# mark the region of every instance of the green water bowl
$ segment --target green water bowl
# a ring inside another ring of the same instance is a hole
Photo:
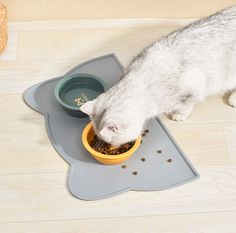
[[[80,107],[86,102],[94,99],[99,95],[105,91],[105,85],[104,81],[100,78],[94,75],[90,74],[81,73],[79,74],[71,75],[66,77],[59,80],[55,87],[55,97],[58,102],[65,111],[70,115],[76,117],[87,117],[88,115],[80,111]]]

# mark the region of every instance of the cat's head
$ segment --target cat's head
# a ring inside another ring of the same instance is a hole
[[[80,109],[82,111],[90,116],[95,132],[99,138],[106,142],[116,146],[135,140],[140,134],[142,129],[143,123],[137,120],[131,110],[112,106],[107,106],[106,101],[103,100],[103,98],[99,98],[88,102],[82,105]]]

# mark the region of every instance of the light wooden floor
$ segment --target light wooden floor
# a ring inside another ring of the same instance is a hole
[[[236,4],[236,0],[197,0],[131,0],[126,1],[106,0],[40,0],[1,0],[2,3],[6,5],[10,21],[33,20],[73,20],[84,19],[129,18],[159,18],[163,17],[168,18],[182,18],[203,17],[211,14],[219,10]]]
[[[176,123],[163,117],[164,121],[177,141],[202,176],[197,180],[179,187],[158,192],[130,192],[104,200],[87,202],[74,198],[68,191],[66,185],[68,166],[53,149],[46,135],[43,117],[26,106],[23,102],[21,96],[23,91],[33,84],[62,74],[74,66],[85,60],[111,52],[115,52],[124,65],[127,61],[143,47],[164,34],[185,24],[184,20],[175,21],[171,20],[165,22],[153,19],[151,20],[111,20],[79,21],[17,22],[9,24],[9,45],[4,54],[0,56],[0,104],[1,108],[0,117],[0,232],[22,233],[75,232],[83,233],[92,232],[108,233],[112,232],[133,233],[145,232],[152,233],[236,233],[236,109],[229,107],[221,97],[210,98],[205,102],[197,105],[189,119],[182,123]]]

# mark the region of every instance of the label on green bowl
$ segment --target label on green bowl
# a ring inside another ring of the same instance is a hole
[[[88,100],[87,96],[83,93],[79,94],[83,97],[79,97],[74,100],[77,104],[77,106],[80,106],[87,102]]]

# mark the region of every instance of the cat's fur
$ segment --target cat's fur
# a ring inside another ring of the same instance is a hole
[[[92,121],[97,134],[105,141],[115,145],[119,145],[135,139],[139,136],[146,120],[164,113],[171,113],[173,119],[178,121],[185,120],[190,114],[195,103],[204,100],[207,96],[225,92],[232,91],[228,101],[231,106],[236,107],[236,6],[235,6],[219,12],[211,16],[199,20],[162,38],[137,55],[126,69],[123,79],[105,93],[100,95],[93,101],[88,102],[81,107],[81,110],[90,115]]]

